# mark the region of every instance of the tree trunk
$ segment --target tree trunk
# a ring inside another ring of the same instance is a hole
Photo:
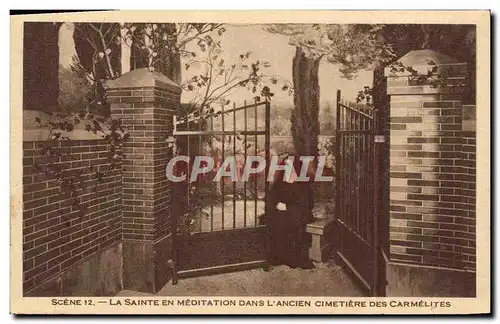
[[[318,153],[318,137],[320,129],[319,120],[319,98],[320,92],[318,75],[320,58],[313,59],[306,56],[301,48],[297,47],[293,63],[294,107],[291,118],[291,131],[294,143],[295,153],[299,156],[316,156]],[[310,183],[307,194],[308,196],[310,217],[312,220],[312,211],[314,207],[314,187]]]
[[[121,69],[120,74],[124,74],[130,71],[131,69],[131,58],[132,38],[128,36],[128,28],[124,27],[120,27],[121,43],[120,41],[121,47],[120,45],[121,52],[120,61]]]
[[[59,58],[58,35],[61,23],[43,22],[25,22],[24,27],[23,72],[23,109],[33,110],[52,111],[57,110],[57,103],[59,91]]]
[[[168,48],[162,48],[159,54],[161,58],[155,66],[155,71],[156,71],[165,75],[172,81],[179,85],[181,84],[182,78],[181,63],[181,59],[179,53],[175,52]]]
[[[292,128],[291,130],[295,149],[297,154],[301,156],[306,155],[317,155],[318,151],[319,119],[319,96],[320,92],[318,75],[320,58],[314,59],[308,58],[300,47],[297,47],[295,56],[293,60],[294,107],[291,118]]]

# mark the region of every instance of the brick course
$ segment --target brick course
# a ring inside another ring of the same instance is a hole
[[[68,140],[50,142],[62,155],[57,162],[63,169],[63,174],[68,175],[76,171],[83,171],[81,178],[87,191],[78,190],[78,204],[86,206],[83,211],[69,198],[60,195],[61,186],[57,179],[48,178],[33,166],[54,162],[42,155],[42,149],[49,142],[24,142],[23,153],[23,255],[24,294],[29,294],[46,284],[53,285],[73,268],[115,244],[120,243],[118,248],[111,253],[120,258],[119,272],[123,273],[123,286],[111,287],[110,291],[124,288],[156,293],[166,282],[169,276],[170,242],[167,238],[171,232],[170,218],[171,190],[165,174],[169,156],[167,137],[173,133],[173,115],[179,107],[181,89],[163,75],[139,68],[106,83],[112,118],[119,119],[131,135],[123,146],[123,159],[112,171],[108,159],[109,146],[102,140]],[[91,273],[84,283],[84,287],[104,284],[92,282]],[[97,182],[97,171],[106,173],[101,182]],[[122,274],[114,274],[120,278]]]
[[[109,148],[105,142],[100,140],[68,140],[51,142],[23,142],[23,149],[23,239],[23,289],[25,293],[85,259],[95,252],[121,240],[121,205],[122,201],[121,166],[108,172],[101,184],[97,184],[95,171],[107,171],[111,168],[106,158],[97,159],[98,156],[106,156]],[[65,166],[65,172],[85,170],[81,176],[86,186],[86,192],[79,190],[79,203],[86,206],[86,210],[82,213],[78,207],[73,205],[73,200],[60,195],[60,186],[57,180],[52,179],[34,168],[34,163],[43,164],[48,161],[42,154],[42,146],[51,144],[66,155],[59,158],[59,163]],[[96,191],[91,190],[95,187]]]
[[[123,75],[119,78],[108,83],[107,97],[111,103],[111,114],[114,119],[121,119],[123,125],[130,133],[130,140],[123,144],[124,153],[122,178],[123,190],[123,283],[125,289],[155,293],[165,285],[171,274],[170,264],[171,254],[171,185],[166,176],[166,167],[171,153],[166,139],[173,134],[173,117],[179,106],[181,89],[164,75],[144,69],[137,69]]]
[[[398,262],[475,270],[475,133],[462,131],[462,107],[460,93],[443,92],[439,89],[412,85],[407,80],[409,76],[401,75],[388,77],[388,92],[390,99],[390,259]]]
[[[155,241],[170,233],[170,184],[167,180],[165,171],[168,160],[168,150],[166,137],[172,134],[173,128],[173,115],[180,99],[180,93],[165,90],[156,86],[149,87],[113,88],[108,91],[108,97],[111,104],[111,111],[113,118],[122,119],[122,124],[130,133],[131,141],[124,144],[123,179],[123,239],[128,240],[138,240]]]

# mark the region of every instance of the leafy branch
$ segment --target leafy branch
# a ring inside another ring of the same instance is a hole
[[[399,61],[393,63],[389,65],[389,70],[392,76],[397,76],[398,74],[405,73],[408,81],[408,85],[412,86],[413,85],[418,86],[427,85],[432,88],[439,88],[446,92],[453,92],[454,90],[464,88],[465,86],[464,82],[454,82],[452,81],[455,74],[452,67],[444,68],[443,67],[439,68],[434,61],[430,60],[426,63],[430,66],[427,73],[422,73],[415,69],[414,67],[405,65]],[[356,98],[356,102],[362,102],[371,107],[373,107],[373,87],[365,86],[362,90],[358,91]]]
[[[43,159],[33,165],[35,170],[42,173],[49,179],[56,180],[60,186],[59,195],[65,199],[72,199],[72,206],[78,210],[83,214],[87,207],[81,200],[81,196],[89,193],[89,182],[92,182],[92,176],[96,180],[95,185],[90,187],[90,192],[97,193],[97,189],[98,185],[104,182],[111,172],[119,167],[123,157],[122,151],[123,143],[129,138],[129,134],[122,126],[121,121],[97,116],[87,112],[78,114],[72,113],[50,115],[53,120],[43,121],[37,117],[36,121],[39,125],[41,129],[47,129],[48,133],[47,140],[41,149]],[[74,131],[76,126],[81,124],[84,125],[85,130],[101,137],[105,142],[109,148],[107,155],[107,161],[109,164],[109,169],[105,170],[96,166],[73,169],[64,167],[64,161],[70,160],[71,151],[66,151],[64,146],[59,148],[58,141],[63,140],[70,140],[68,134]],[[92,175],[88,180],[88,174]]]

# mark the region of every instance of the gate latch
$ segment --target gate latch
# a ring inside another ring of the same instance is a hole
[[[385,135],[375,135],[374,142],[377,143],[385,143]]]

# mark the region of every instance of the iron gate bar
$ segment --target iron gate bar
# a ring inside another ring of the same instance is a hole
[[[190,190],[190,180],[191,168],[189,167],[190,161],[187,168],[187,178],[186,187],[187,193],[186,191],[187,199],[187,210],[188,216],[191,209]],[[191,160],[190,137],[191,136],[187,136],[187,154],[189,157],[189,161]],[[190,123],[188,122],[186,126],[187,128],[188,133],[190,128]],[[184,213],[182,216],[184,221]]]
[[[210,230],[213,231],[214,222],[213,217],[213,210],[214,208],[213,203],[211,198],[210,209]],[[211,126],[210,127],[211,131],[213,131],[213,114],[210,115],[211,123],[210,121]],[[213,148],[213,136],[214,135],[210,134],[210,147]]]
[[[202,146],[202,135],[198,135],[198,154],[202,154],[203,147]],[[201,131],[202,125],[202,121],[201,117],[198,121],[198,130]],[[201,231],[201,221],[199,227],[199,231]],[[200,115],[201,113],[201,109],[199,113]],[[201,205],[200,208],[201,210]]]
[[[345,194],[350,194],[351,186],[351,173],[347,171],[346,176],[346,188],[347,192],[344,192],[344,197],[343,196],[345,203],[345,211],[346,211],[345,215],[349,215],[348,214],[347,212],[349,208],[348,203],[349,205],[349,200],[345,198]],[[345,163],[347,170],[349,170],[351,165],[350,157],[349,152],[346,148],[348,145],[350,141],[350,135],[346,135],[348,136],[345,136],[345,141],[346,147],[344,147],[345,153]],[[349,110],[345,110],[345,119],[346,117],[345,124],[346,126],[349,125],[351,115]],[[350,226],[350,220],[345,218],[345,222],[349,224]]]
[[[178,211],[172,217],[185,216],[185,211],[175,209],[184,205],[187,199],[189,202],[188,219],[192,220],[191,215],[195,213],[195,229],[189,226],[187,232],[178,230],[182,223],[174,223],[177,227],[172,241],[173,257],[173,283],[177,283],[178,277],[215,271],[219,269],[237,269],[250,266],[263,266],[266,270],[269,244],[268,228],[258,224],[257,205],[260,201],[257,191],[260,180],[255,176],[256,181],[253,187],[256,191],[254,198],[254,226],[248,224],[248,194],[246,188],[242,198],[245,210],[242,217],[238,216],[241,210],[237,210],[236,182],[232,184],[233,227],[226,223],[225,206],[226,198],[226,184],[223,180],[216,194],[222,193],[221,198],[216,197],[215,200],[203,200],[204,192],[196,192],[202,194],[194,200],[190,194],[192,185],[183,183],[178,184],[182,198],[175,199],[173,209]],[[232,148],[235,157],[240,154],[242,149],[236,141],[236,137],[241,140],[240,135],[245,138],[244,147],[245,161],[248,157],[248,136],[252,136],[255,143],[254,151],[257,155],[260,136],[265,136],[266,147],[265,152],[266,160],[269,161],[270,135],[270,103],[266,102],[256,103],[249,105],[245,102],[243,107],[237,107],[233,102],[232,109],[222,106],[219,114],[204,115],[200,113],[188,119],[175,120],[174,135],[180,139],[179,154],[187,149],[187,154],[190,158],[205,151],[204,142],[208,141],[210,148],[220,152],[222,146],[222,154],[216,153],[224,161],[226,157],[225,150]],[[265,130],[259,130],[258,110],[260,106],[266,109]],[[243,110],[245,115],[245,131],[238,131],[236,112]],[[206,231],[201,217],[208,214],[202,210],[210,205],[210,231]],[[254,107],[254,123],[255,129],[248,131],[248,111]],[[232,130],[227,130],[226,117],[229,113],[233,113],[232,119],[233,125]],[[209,130],[205,130],[203,120],[205,115],[210,122]],[[214,117],[222,117],[221,124],[214,128]],[[215,143],[214,139],[222,135],[222,143]],[[237,226],[237,219],[245,222],[244,227]],[[189,166],[186,178],[190,180],[192,172]],[[222,204],[220,212],[215,208],[221,199]],[[192,123],[199,118],[198,127],[193,127]],[[265,188],[266,196],[269,189],[266,181]],[[264,200],[264,207],[267,211],[268,205]],[[181,127],[176,127],[184,123],[188,125]],[[187,189],[187,197],[183,196]],[[232,146],[229,140],[233,140]],[[266,167],[266,179],[268,171]],[[249,184],[244,182],[245,187]],[[196,151],[192,148],[198,147]]]
[[[233,230],[236,226],[236,181],[233,181]],[[234,102],[233,103],[233,110],[232,108],[233,114],[233,131],[236,132],[236,106]],[[236,156],[236,135],[234,135],[232,139],[233,145],[233,155]],[[237,161],[235,157],[235,162]]]
[[[357,231],[361,233],[360,222],[360,178],[359,173],[361,166],[359,161],[362,161],[360,156],[361,152],[358,150],[363,147],[360,146],[361,137],[359,133],[355,135],[355,150],[356,170],[355,174],[356,180],[356,221]],[[355,128],[360,129],[361,124],[359,115],[355,114]]]
[[[360,150],[359,143],[359,134],[353,134],[354,146],[353,167],[354,166],[353,178],[354,194],[354,208],[355,212],[353,216],[354,218],[354,222],[356,230],[359,234],[359,208],[358,210],[359,202],[359,173],[358,175],[359,169],[359,148]],[[359,118],[358,114],[353,113],[353,117],[354,123],[353,127],[356,129],[359,129],[359,124],[358,126]]]
[[[362,151],[362,161],[366,160],[368,156],[366,153],[369,144],[369,140],[365,137],[367,136],[362,136],[362,145],[360,145],[364,148]],[[367,222],[368,220],[369,211],[366,204],[363,204],[362,209],[362,218],[363,222]],[[365,202],[367,201],[369,190],[368,192],[367,186],[363,186],[362,189],[362,201]],[[367,130],[367,119],[363,117],[362,122],[362,128],[363,130]],[[366,238],[368,235],[368,231],[367,227],[364,227],[364,232],[363,230],[362,236]],[[363,163],[363,173],[365,173],[367,169],[367,167],[366,163]]]
[[[374,117],[361,111],[355,109],[349,106],[345,103],[341,102],[337,103],[342,107],[349,111],[351,111],[359,115],[366,117],[370,119],[374,119],[372,118]]]
[[[366,226],[362,227],[360,225],[366,222],[364,209],[365,211],[366,206],[363,194],[366,188],[366,186],[359,175],[358,176],[358,220],[360,235],[365,238]],[[365,138],[366,138],[365,134],[358,134],[359,138],[358,142],[360,149],[359,156],[360,162],[359,169],[362,174],[364,174],[365,168],[365,155],[364,153],[366,148],[364,144],[365,144]],[[360,116],[358,122],[358,128],[363,131],[364,128],[364,120],[366,119]]]
[[[352,215],[352,223],[356,230],[358,225],[357,220],[357,200],[356,196],[357,192],[357,173],[356,175],[357,167],[357,153],[358,155],[357,148],[357,133],[354,133],[351,135],[354,149],[354,154],[351,155],[351,171],[355,172],[351,172],[352,178],[351,176],[352,193],[354,197],[354,203],[351,199],[351,208],[355,211]],[[358,115],[351,111],[351,123],[352,121],[351,127],[356,128],[357,125],[356,120]]]
[[[372,246],[374,258],[374,265],[372,273],[373,278],[372,291],[372,296],[377,296],[379,291],[378,292],[379,284],[379,245],[378,224],[379,194],[377,184],[378,184],[379,168],[378,158],[379,154],[379,145],[374,142],[374,138],[378,129],[378,122],[377,118],[378,112],[375,108],[373,111],[373,131],[374,129],[373,136],[374,149],[373,154],[373,180],[372,182],[374,187],[373,204],[374,209],[373,214],[373,228],[376,228],[373,232],[373,237]]]
[[[336,173],[335,177],[336,185],[336,217],[335,222],[338,234],[337,249],[339,258],[360,281],[373,296],[377,293],[378,285],[378,266],[379,262],[378,247],[378,181],[378,149],[374,141],[377,128],[377,112],[373,110],[369,112],[361,105],[343,100],[341,92],[337,90],[336,133],[336,144],[335,153]]]
[[[244,148],[245,146],[244,152],[245,162],[246,164],[248,152],[247,149],[248,149],[247,144],[248,139],[247,135],[248,129],[247,120],[248,116],[247,109],[245,109],[244,112],[244,129],[245,143]],[[244,200],[244,227],[248,226],[247,225],[247,216],[246,218],[247,212],[247,199],[246,195],[247,191],[247,183],[245,180],[244,185],[244,193],[245,191]],[[244,102],[244,107],[247,107],[247,103],[245,99]]]
[[[269,167],[270,155],[270,102],[266,99],[265,114],[265,128],[267,131],[265,137],[265,157],[266,161],[264,187],[265,185],[265,203],[264,210],[266,215],[269,215],[270,209],[268,202],[269,183],[268,178],[270,166]],[[266,239],[265,246],[267,258],[266,256],[266,262],[264,265],[264,270],[267,271],[269,270],[269,266],[268,262],[271,251],[270,231],[269,227],[266,227],[266,233],[265,237]]]
[[[348,156],[346,148],[347,146],[348,140],[348,136],[342,136],[343,142],[342,150],[344,155],[340,157],[345,157],[344,159],[340,158],[339,160],[341,160],[343,168],[349,167],[348,162]],[[343,173],[344,183],[343,188],[349,189],[349,173]],[[348,205],[348,200],[346,199],[342,199],[343,205],[343,215],[347,215]],[[347,125],[348,117],[348,110],[342,110],[343,112],[343,117],[344,119],[342,121],[343,125]],[[347,192],[343,191],[342,191],[344,196]],[[343,221],[347,222],[347,219]]]
[[[357,237],[357,239],[358,239],[368,246],[372,247],[370,242],[371,240],[367,240],[367,239],[362,237],[359,233],[354,232],[351,234]],[[341,220],[339,220],[339,221],[344,224],[342,225],[348,226],[348,224],[347,224]]]
[[[257,221],[257,185],[258,177],[255,173],[254,176],[254,225],[255,227],[257,224],[256,219]],[[258,111],[257,110],[257,106],[255,106],[254,109],[254,131],[257,131],[258,127],[257,118]],[[255,134],[254,137],[254,143],[255,141],[254,148],[254,156],[257,156],[257,152],[258,140],[257,134]],[[257,104],[257,99],[254,99],[254,103]]]
[[[190,117],[187,119],[184,117],[180,119],[176,116],[174,114],[174,125],[178,125],[185,124],[189,122],[195,121],[201,118],[199,117],[201,116],[194,116]],[[225,114],[228,114],[234,111],[238,111],[254,107],[255,106],[260,106],[264,104],[262,103],[255,103],[257,104],[252,104],[248,105],[244,104],[244,105],[233,109],[227,110],[226,109]],[[210,117],[213,117],[213,114],[210,114]]]
[[[175,135],[186,135],[184,136],[193,135],[218,135],[222,136],[229,135],[250,135],[248,136],[257,135],[265,135],[267,131],[235,131],[237,132],[231,131],[221,131],[215,130],[213,131],[176,131],[172,134]]]
[[[353,170],[355,169],[355,146],[354,142],[355,140],[355,133],[350,133],[349,138],[349,143],[351,146],[349,157],[349,165],[350,177],[349,181],[350,187],[350,196],[352,196],[355,190],[354,183],[354,174]],[[352,110],[349,110],[349,127],[354,129],[354,120],[355,116]],[[350,226],[355,226],[355,219],[353,213],[349,213],[350,217]],[[352,199],[349,199],[349,209],[351,210],[353,209],[353,205]]]
[[[341,147],[340,143],[341,139],[339,136],[336,136],[335,141],[336,142],[335,149],[336,154],[335,155],[335,170],[336,168],[335,177],[335,185],[337,189],[340,185],[341,181],[341,176],[340,178],[341,173],[336,170],[343,167],[339,158],[341,155]],[[336,189],[335,193],[336,199],[335,209],[336,211],[336,216],[340,215],[341,206],[340,205],[341,200],[340,199],[340,190]],[[340,130],[340,122],[342,117],[339,106],[337,105],[336,114],[336,130]],[[340,101],[340,91],[337,91],[337,95],[336,100],[337,103]]]
[[[222,209],[221,212],[222,222],[221,220],[222,226],[221,224],[223,231],[224,229],[224,225],[225,199],[225,193],[224,195],[225,189],[225,184],[224,177],[222,177],[221,190]],[[225,134],[222,134],[222,157],[221,166],[223,165],[223,161],[225,161]],[[225,130],[225,126],[224,121],[225,116],[224,111],[224,105],[221,105],[221,112],[222,132],[226,131]]]

